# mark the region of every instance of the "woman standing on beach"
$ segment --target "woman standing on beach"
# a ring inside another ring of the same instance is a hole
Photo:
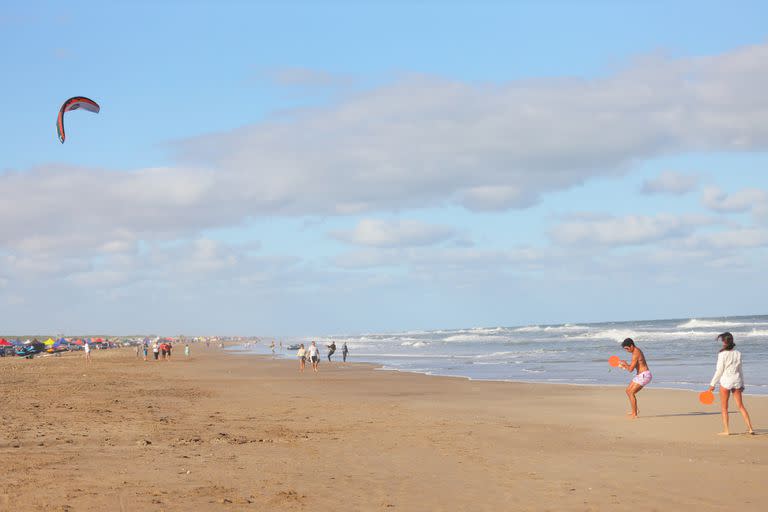
[[[724,428],[720,435],[730,435],[729,424],[728,404],[730,395],[732,393],[750,434],[754,434],[749,414],[743,403],[742,394],[744,390],[744,382],[742,369],[741,354],[735,347],[733,336],[729,331],[718,336],[718,340],[722,342],[722,347],[718,354],[717,367],[709,388],[710,393],[715,389],[715,385],[719,382],[720,386],[721,411]]]
[[[300,366],[300,372],[303,372],[305,368],[306,358],[306,353],[305,349],[304,344],[301,344],[300,347],[297,352],[297,357],[299,358]]]
[[[90,344],[88,340],[85,340],[84,346],[83,346],[85,354],[86,364],[90,363],[91,361],[91,349]]]

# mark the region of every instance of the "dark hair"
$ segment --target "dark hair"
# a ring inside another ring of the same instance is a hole
[[[717,339],[725,343],[725,345],[719,352],[725,351],[729,351],[735,348],[735,345],[733,335],[729,332],[724,332],[717,337]]]
[[[628,347],[632,347],[635,345],[633,340],[631,338],[627,338],[622,342],[621,346],[624,348]]]

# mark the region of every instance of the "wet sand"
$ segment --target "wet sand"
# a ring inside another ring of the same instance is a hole
[[[80,354],[24,360],[0,358],[0,479],[0,511],[278,510],[349,511],[385,510],[553,510],[764,510],[768,489],[768,398],[745,397],[759,435],[718,437],[721,426],[718,405],[701,406],[692,392],[646,389],[639,394],[641,418],[633,422],[624,416],[627,406],[622,388],[483,382],[381,371],[362,364],[322,363],[320,374],[298,373],[293,362],[239,355],[194,346],[189,360],[177,348],[170,363],[137,361],[133,349],[95,351],[93,364],[86,367]],[[732,413],[732,431],[744,432],[741,416]]]

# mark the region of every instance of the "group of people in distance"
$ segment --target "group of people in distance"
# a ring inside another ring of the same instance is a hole
[[[747,434],[755,434],[750,416],[743,402],[743,392],[745,388],[742,367],[741,353],[735,349],[735,344],[733,336],[730,332],[724,332],[716,338],[722,345],[718,353],[716,369],[709,387],[710,392],[715,390],[716,385],[721,386],[719,390],[723,425],[723,430],[719,435],[730,435],[728,406],[731,393],[747,426]],[[638,417],[637,393],[652,381],[652,376],[643,352],[635,344],[631,338],[626,338],[621,345],[624,350],[632,355],[631,362],[619,360],[619,367],[636,374],[626,389],[631,409],[628,415],[634,419]]]
[[[149,351],[151,347],[154,360],[170,361],[173,348],[173,344],[169,341],[161,341],[155,340],[150,345],[149,341],[145,341],[136,346],[136,353],[137,359],[143,355],[143,361],[149,361]],[[190,350],[189,343],[185,343],[184,354],[187,358],[190,354]]]
[[[299,371],[304,372],[307,360],[311,362],[313,372],[318,372],[320,357],[319,350],[315,341],[312,341],[308,349],[305,348],[304,344],[301,344],[297,352],[297,357],[299,360]],[[328,350],[327,357],[329,362],[332,362],[332,357],[336,350],[336,343],[333,341],[327,345]],[[342,352],[343,362],[346,362],[349,351],[345,341],[342,348]]]

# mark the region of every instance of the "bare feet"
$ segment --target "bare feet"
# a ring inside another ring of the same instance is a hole
[[[754,430],[750,430],[746,433],[749,435],[756,435],[755,431]]]
[[[731,435],[729,431],[724,431],[726,432],[721,432],[716,435],[723,436],[729,436]]]

